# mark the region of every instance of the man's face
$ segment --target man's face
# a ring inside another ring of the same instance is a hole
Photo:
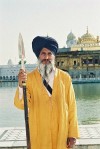
[[[39,58],[43,65],[44,64],[48,64],[52,61],[54,61],[55,57],[53,53],[48,49],[47,48],[43,48],[40,53]]]

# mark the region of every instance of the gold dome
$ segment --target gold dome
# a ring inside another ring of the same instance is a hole
[[[83,35],[82,35],[80,39],[81,43],[95,43],[97,40],[93,35],[88,32],[88,27],[87,29],[87,33]]]

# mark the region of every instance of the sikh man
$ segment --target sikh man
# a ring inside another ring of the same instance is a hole
[[[65,72],[55,67],[55,56],[57,52],[58,48],[58,44],[56,40],[51,37],[48,37],[38,36],[33,39],[32,44],[32,48],[38,60],[38,64],[36,69],[31,72],[27,74],[24,70],[20,69],[18,76],[18,81],[19,85],[16,91],[14,102],[15,106],[20,109],[24,109],[23,98],[22,81],[26,81],[27,93],[27,97],[29,113],[29,123],[30,133],[31,145],[31,149],[65,149],[72,148],[75,144],[77,138],[79,138],[79,134],[77,116],[77,109],[76,104],[75,95],[72,83],[71,78],[68,73]]]

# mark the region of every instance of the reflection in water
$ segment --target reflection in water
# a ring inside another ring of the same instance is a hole
[[[100,123],[100,83],[95,83],[91,84],[74,84],[75,94],[76,94],[76,98],[78,113],[79,124],[87,124]],[[0,81],[0,127],[9,127],[24,126],[24,112],[21,110],[17,109],[14,105],[13,100],[14,102],[14,97],[15,93],[18,83],[16,82],[9,82],[1,83]]]
[[[6,87],[4,88],[11,87],[9,88],[13,87],[17,87],[18,83],[19,82],[0,82],[0,87]]]
[[[14,97],[17,86],[18,83],[14,82],[6,82],[1,84],[0,82],[0,127],[11,127],[22,126],[26,125],[24,123],[24,111],[17,109],[14,105]]]
[[[100,83],[90,83],[88,84],[74,84],[75,93],[76,93],[78,99],[81,99],[84,100],[82,99],[87,100],[87,99],[90,100],[98,99],[99,98],[100,100]]]
[[[97,83],[92,83],[88,84],[74,84],[74,87],[76,95],[77,103],[78,113],[79,123],[86,124],[96,123],[100,123],[100,85],[99,83],[95,84]]]

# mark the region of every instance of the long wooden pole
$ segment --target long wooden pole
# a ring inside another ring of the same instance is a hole
[[[24,103],[24,113],[25,121],[26,135],[27,149],[31,149],[30,136],[29,123],[28,110],[27,97],[26,86],[26,82],[22,82],[23,87],[23,91]],[[21,60],[21,69],[25,70],[24,61],[25,56],[24,45],[23,40],[21,34],[19,34],[19,40],[18,44],[19,52],[19,57]]]
[[[27,147],[27,149],[31,149],[30,139],[30,135],[29,124],[28,109],[27,102],[27,97],[26,88],[26,84],[27,83],[23,82],[23,89],[24,103],[24,113],[25,119],[26,133]]]

